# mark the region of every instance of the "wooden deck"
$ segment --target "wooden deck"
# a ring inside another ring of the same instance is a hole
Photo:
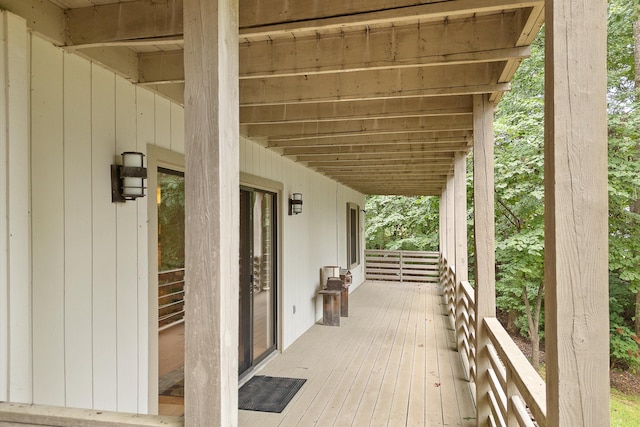
[[[350,296],[349,318],[342,318],[340,327],[315,325],[282,354],[275,358],[257,374],[306,378],[307,382],[281,414],[239,411],[239,426],[399,426],[475,426],[475,410],[453,338],[453,331],[445,315],[442,297],[436,284],[414,284],[391,282],[366,282]]]

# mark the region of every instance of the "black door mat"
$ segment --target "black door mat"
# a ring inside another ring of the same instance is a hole
[[[300,389],[306,381],[306,379],[263,376],[254,376],[239,389],[238,409],[255,411],[281,413],[290,401]]]

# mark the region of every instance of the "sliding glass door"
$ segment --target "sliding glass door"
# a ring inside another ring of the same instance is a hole
[[[240,193],[240,282],[239,301],[240,305],[239,346],[239,374],[244,373],[269,354],[276,349],[276,309],[277,305],[276,282],[276,217],[276,193],[241,187]]]

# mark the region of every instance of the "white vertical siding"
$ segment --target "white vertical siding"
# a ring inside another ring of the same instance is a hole
[[[170,103],[167,99],[160,97],[155,97],[155,145],[168,149],[171,149],[171,108]]]
[[[116,301],[117,363],[117,410],[123,412],[136,412],[138,408],[138,330],[130,326],[138,324],[138,254],[132,254],[130,248],[138,248],[138,207],[147,203],[143,200],[140,202],[116,203]],[[137,150],[136,127],[136,90],[131,84],[120,77],[116,77],[115,87],[116,137],[116,153]]]
[[[157,341],[156,324],[150,322],[149,284],[148,249],[148,225],[147,203],[144,201],[137,203],[137,296],[138,310],[137,314],[138,350],[138,413],[147,413],[151,411],[149,389],[157,390],[157,365],[151,366],[151,362],[149,349],[154,337]],[[152,109],[144,109],[153,106],[152,102],[154,95],[147,90],[136,87],[136,151],[145,152],[147,148],[147,143],[153,143],[153,122],[148,118],[153,118]],[[154,197],[153,188],[150,197]],[[157,402],[155,395],[152,402]],[[152,377],[156,381],[150,381]],[[156,409],[153,413],[158,413]]]
[[[93,407],[93,376],[91,364],[86,362],[92,360],[92,289],[90,285],[92,273],[92,180],[87,178],[91,176],[92,157],[91,136],[91,64],[72,54],[64,54],[64,164],[65,193],[64,197],[65,213],[64,235],[65,279],[65,307],[74,307],[65,314],[65,337],[75,337],[75,339],[65,339],[65,365],[70,369],[65,369],[66,393],[66,405],[76,407]]]
[[[36,36],[30,36],[32,53],[22,58],[22,67],[31,69],[31,166],[21,181],[26,186],[31,178],[33,203],[32,242],[32,286],[23,286],[27,296],[32,289],[34,307],[31,312],[34,334],[29,344],[33,346],[33,396],[27,400],[37,403],[143,413],[150,409],[149,383],[156,372],[149,367],[149,345],[153,345],[154,325],[149,319],[147,200],[115,204],[111,202],[109,166],[115,162],[123,151],[146,151],[147,143],[181,151],[184,146],[184,114],[181,107],[132,84],[97,65],[59,49]],[[26,26],[21,33],[27,38]],[[29,263],[28,253],[22,260]],[[0,373],[3,382],[8,376]]]
[[[50,49],[50,44],[36,37],[32,37],[31,104],[32,117],[31,136],[32,161],[31,166],[33,195],[32,199],[33,325],[33,363],[34,401],[52,405],[65,405],[64,356],[64,214],[63,103],[62,84],[51,84],[63,80],[63,57],[61,49]]]
[[[94,407],[109,410],[117,410],[117,329],[116,250],[116,205],[111,202],[110,183],[110,176],[106,171],[115,158],[116,153],[115,140],[115,109],[114,88],[115,78],[114,74],[96,65],[92,65],[92,90],[91,94],[92,110],[92,179],[93,256],[92,260],[93,270],[92,280],[93,288],[93,351]]]
[[[30,52],[25,20],[7,12],[0,12],[0,81],[5,89],[0,93],[0,144],[0,164],[8,166],[0,173],[0,400],[9,400],[28,403],[32,398],[31,329],[31,295],[29,286],[24,286],[30,281],[30,251],[29,182],[28,178],[29,164],[29,99],[28,65],[25,59]]]

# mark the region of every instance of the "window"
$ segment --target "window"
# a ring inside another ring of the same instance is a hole
[[[347,264],[349,269],[350,269],[356,266],[360,263],[360,237],[359,214],[360,209],[358,205],[351,203],[347,203]]]

